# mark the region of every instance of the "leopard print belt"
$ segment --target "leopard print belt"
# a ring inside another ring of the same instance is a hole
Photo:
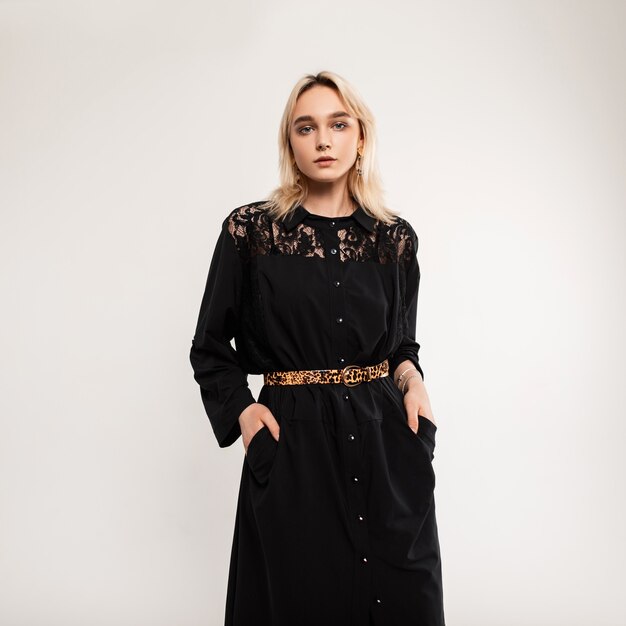
[[[389,375],[389,363],[387,358],[379,364],[368,366],[349,365],[340,369],[303,370],[277,371],[264,373],[264,384],[271,385],[321,384],[342,383],[349,387],[355,386],[363,382],[368,382],[373,379]]]

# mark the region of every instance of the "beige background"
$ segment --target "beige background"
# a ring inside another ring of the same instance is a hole
[[[624,360],[625,346],[626,3],[614,1],[338,2],[43,2],[0,1],[0,247],[2,291],[0,429],[0,623],[9,626],[193,626],[222,624],[227,571],[243,452],[241,439],[228,449],[218,449],[187,358],[218,226],[231,208],[263,197],[277,181],[277,127],[290,87],[303,73],[332,68],[354,83],[378,117],[381,167],[390,204],[412,223],[420,238],[421,285],[418,320],[425,379],[439,428],[436,454],[437,498],[448,626],[615,626],[626,623],[624,602],[626,502]],[[257,394],[263,379],[251,376],[251,386]]]

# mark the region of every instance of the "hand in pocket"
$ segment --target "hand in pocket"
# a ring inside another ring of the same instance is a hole
[[[280,427],[276,419],[269,408],[263,404],[259,403],[252,403],[241,414],[238,418],[242,434],[242,441],[246,455],[251,441],[256,434],[266,425],[276,442],[279,439]]]

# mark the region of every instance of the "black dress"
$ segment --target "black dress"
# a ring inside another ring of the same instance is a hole
[[[259,201],[236,208],[225,217],[213,255],[190,354],[195,380],[199,383],[204,406],[220,448],[232,445],[242,435],[237,417],[250,404],[257,401],[269,407],[281,427],[277,442],[265,425],[254,435],[243,461],[227,591],[225,625],[234,626],[444,626],[441,562],[434,501],[434,473],[435,423],[420,415],[417,435],[409,428],[402,394],[391,379],[398,363],[409,358],[421,372],[415,332],[420,272],[417,257],[418,239],[410,223],[402,218],[387,226],[360,207],[350,216],[333,218],[312,214],[300,204],[287,220],[272,221]],[[278,370],[342,368],[349,364],[373,365],[389,358],[390,375],[351,387],[341,384],[264,385],[256,401],[249,388],[246,376]]]

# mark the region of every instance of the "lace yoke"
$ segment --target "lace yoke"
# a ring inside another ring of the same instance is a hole
[[[302,221],[291,230],[287,230],[280,221],[272,221],[260,201],[239,207],[231,212],[227,218],[228,231],[235,242],[238,253],[242,260],[247,261],[258,255],[296,255],[306,257],[316,257],[321,259],[325,258],[324,235],[325,228],[311,225]],[[377,220],[373,232],[369,231],[353,220],[345,222],[345,227],[334,229],[339,239],[339,260],[343,262],[347,261],[387,263],[396,262],[406,269],[416,252],[417,240],[415,232],[409,223],[401,217],[396,216],[396,221],[389,225]]]

